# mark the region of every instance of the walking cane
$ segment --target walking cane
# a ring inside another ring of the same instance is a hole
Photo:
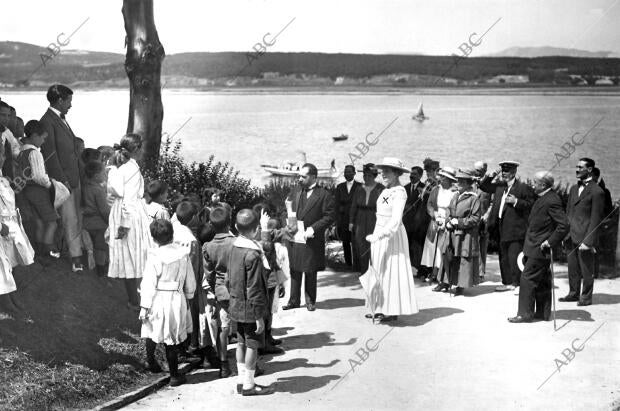
[[[554,276],[554,265],[553,250],[554,249],[550,248],[550,263],[551,275],[552,297],[553,319],[554,327],[554,331],[557,331],[556,324],[556,314],[555,297]]]

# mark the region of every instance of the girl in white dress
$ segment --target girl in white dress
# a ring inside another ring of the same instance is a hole
[[[144,181],[137,163],[134,158],[141,146],[141,137],[136,134],[128,134],[121,139],[120,145],[115,146],[116,152],[112,159],[112,164],[108,173],[107,190],[114,200],[109,217],[109,231],[110,263],[108,277],[124,279],[125,285],[129,300],[128,306],[132,309],[139,310],[138,289],[138,279],[142,277],[148,249],[154,246],[149,229],[150,220],[143,197],[144,191]]]
[[[34,251],[24,231],[19,213],[15,206],[15,195],[10,186],[9,180],[4,177],[0,177],[0,308],[9,311],[15,311],[19,310],[19,306],[15,300],[13,292],[17,289],[12,273],[12,268],[18,265],[29,265],[33,263],[34,259]]]
[[[375,317],[383,322],[395,320],[398,315],[406,315],[418,313],[418,309],[414,293],[414,283],[409,254],[409,247],[406,232],[402,222],[402,217],[407,197],[406,191],[400,183],[399,178],[403,173],[408,171],[399,159],[386,157],[381,164],[376,164],[377,168],[381,169],[383,181],[386,188],[381,193],[377,201],[377,218],[374,232],[365,238],[371,243],[371,262],[377,274],[377,280],[380,285],[379,298],[370,303],[377,304]]]
[[[188,248],[173,242],[173,228],[171,222],[161,219],[153,221],[150,225],[150,232],[159,247],[149,250],[141,285],[141,309],[139,318],[142,322],[141,337],[147,338],[147,347],[159,343],[165,344],[166,356],[170,373],[172,386],[181,385],[185,380],[184,376],[178,374],[178,357],[179,345],[187,339],[187,329],[192,330],[192,320],[188,308],[187,300],[193,298],[196,287],[196,282],[189,254]],[[150,370],[159,368],[153,355],[154,348],[149,355],[148,361]]]

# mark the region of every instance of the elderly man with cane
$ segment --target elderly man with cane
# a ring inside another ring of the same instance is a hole
[[[550,256],[553,247],[558,246],[569,231],[568,220],[562,206],[561,200],[557,193],[552,189],[554,180],[550,172],[540,171],[535,174],[533,188],[538,197],[531,209],[524,242],[523,253],[526,259],[524,268],[520,280],[520,288],[518,310],[517,316],[507,319],[512,323],[520,323],[531,322],[535,319],[549,320],[551,311],[552,280],[550,266],[553,262]]]

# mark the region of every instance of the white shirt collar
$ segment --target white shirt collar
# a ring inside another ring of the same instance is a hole
[[[35,149],[39,151],[40,151],[40,148],[35,146],[36,145],[30,144],[24,144],[21,149],[21,151],[24,151],[28,149]]]
[[[315,188],[317,183],[316,182],[314,183],[309,187],[308,187],[307,191],[311,191]]]
[[[56,114],[56,115],[62,119],[61,116],[61,112],[55,108],[50,106],[49,109],[50,110]]]
[[[513,186],[516,180],[516,177],[513,177],[512,179],[507,182],[507,186],[509,187]]]
[[[542,197],[543,196],[553,188],[551,187],[548,188],[542,192],[537,195],[540,197]]]

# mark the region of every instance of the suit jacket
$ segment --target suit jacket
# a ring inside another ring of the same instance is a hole
[[[338,184],[335,190],[335,198],[337,209],[336,219],[338,228],[348,230],[348,226],[350,218],[350,211],[354,194],[357,188],[361,186],[361,183],[354,181],[350,192],[347,192],[346,182]]]
[[[299,186],[295,187],[289,195],[288,200],[292,201],[292,209],[296,211],[296,216],[298,221],[303,221],[305,228],[312,227],[314,231],[314,237],[307,239],[306,244],[290,242],[290,263],[291,271],[306,272],[322,271],[325,267],[325,230],[335,222],[335,205],[333,197],[326,189],[317,185],[313,190],[310,196],[306,199],[303,207],[300,207],[300,202],[301,196],[307,194]]]
[[[530,209],[535,200],[535,193],[531,187],[517,178],[509,192],[517,198],[517,203],[514,205],[505,204],[502,212],[501,220],[499,213],[501,203],[501,199],[507,187],[505,183],[501,185],[494,184],[486,181],[480,183],[480,189],[486,192],[494,194],[493,205],[488,222],[490,231],[496,230],[499,235],[499,242],[518,241],[524,241]]]
[[[411,189],[412,183],[408,183],[404,187],[407,193],[407,198],[403,215],[403,224],[407,233],[415,238],[419,241],[423,241],[426,234],[430,218],[426,210],[427,204],[433,185],[424,183],[420,181],[417,185],[415,191]]]
[[[581,195],[578,195],[579,184],[575,184],[570,189],[567,207],[567,214],[570,225],[570,237],[572,242],[576,244],[582,243],[590,247],[598,245],[598,238],[600,230],[600,224],[604,216],[604,193],[600,186],[591,180],[585,187]]]
[[[54,178],[60,182],[64,182],[68,181],[71,188],[75,188],[79,187],[80,172],[78,162],[79,155],[76,137],[70,128],[63,122],[61,118],[49,109],[48,109],[40,121],[48,134],[44,143],[41,147],[41,151],[45,160],[46,171],[50,178]]]
[[[523,250],[525,256],[540,259],[546,259],[550,258],[541,251],[540,246],[546,239],[552,248],[558,246],[569,231],[568,220],[564,211],[561,199],[555,191],[551,190],[536,200],[531,209]]]

